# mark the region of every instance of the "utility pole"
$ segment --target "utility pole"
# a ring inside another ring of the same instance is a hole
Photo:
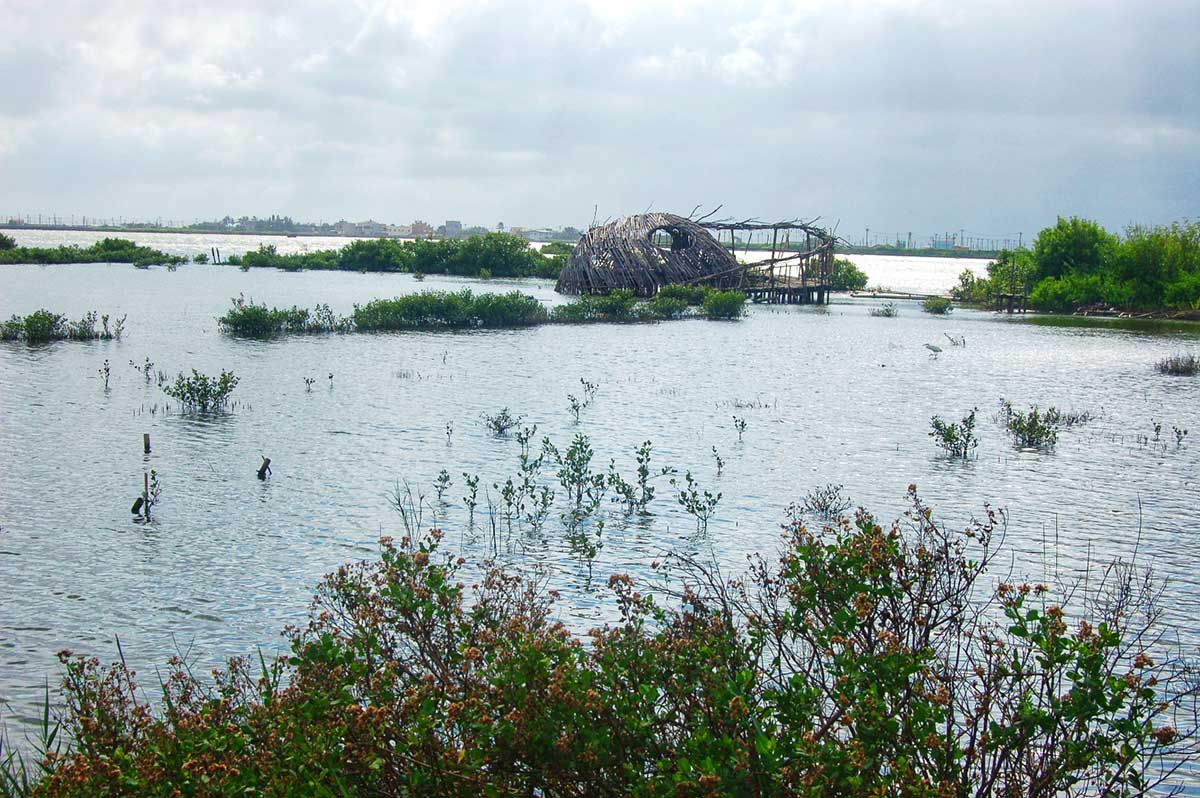
[[[866,230],[864,242],[864,247],[869,248],[870,244],[870,232],[869,227],[866,227]]]

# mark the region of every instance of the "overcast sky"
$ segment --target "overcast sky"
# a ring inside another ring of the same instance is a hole
[[[680,212],[721,203],[734,216],[824,216],[846,237],[861,237],[862,229],[920,234],[963,228],[976,235],[1030,235],[1062,214],[1094,217],[1110,227],[1200,217],[1200,1],[976,2],[949,0],[758,2],[457,2],[449,0],[378,2],[95,0],[0,0],[0,213],[55,213],[184,219],[281,213],[300,219],[463,220],[472,225],[588,225],[596,205],[601,219],[648,208]]]

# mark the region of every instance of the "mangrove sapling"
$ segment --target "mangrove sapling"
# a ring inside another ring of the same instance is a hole
[[[841,484],[830,483],[812,490],[806,495],[798,507],[794,504],[789,507],[789,517],[795,520],[801,518],[805,515],[810,515],[828,521],[832,521],[843,517],[852,505],[851,500],[843,495],[843,488]]]
[[[524,417],[523,415],[516,416],[512,415],[507,407],[503,407],[499,412],[493,415],[484,415],[483,417],[485,424],[495,437],[508,437],[511,431],[520,424]]]
[[[1188,429],[1182,429],[1173,425],[1172,429],[1176,442],[1177,448],[1182,446],[1184,440],[1188,433]]]
[[[552,457],[559,466],[556,476],[577,510],[583,505],[584,499],[592,480],[592,472],[590,467],[593,451],[586,434],[577,433],[565,453],[561,454],[546,437],[543,441],[543,454]]]
[[[869,315],[873,317],[892,318],[898,316],[898,306],[893,302],[883,302],[879,308],[873,308],[869,310]]]
[[[104,381],[104,388],[107,392],[109,388],[109,383],[111,371],[109,359],[105,359],[102,366],[98,370]]]
[[[733,416],[733,421],[734,427],[738,435],[738,439],[739,443],[742,442],[743,435],[747,427],[747,423],[745,419],[737,416]]]
[[[590,382],[582,377],[580,380],[582,386],[585,399],[584,404],[585,407],[593,401],[599,388],[599,384]]]
[[[1054,407],[1048,408],[1043,414],[1036,405],[1031,406],[1028,411],[1023,412],[1016,410],[1007,400],[1000,398],[1001,417],[1007,430],[1018,448],[1035,448],[1052,449],[1057,442],[1058,428],[1064,416]],[[1073,423],[1080,423],[1081,414],[1073,414]]]
[[[445,426],[445,433],[447,441],[447,446],[451,445],[452,436],[453,432],[453,422],[447,422]]]
[[[303,378],[306,388],[306,392],[311,392],[312,388],[312,385],[316,382],[315,378],[307,376]]]
[[[610,460],[607,477],[609,486],[615,494],[613,501],[621,503],[624,507],[627,514],[631,514],[638,508],[638,495],[635,486],[624,479],[616,469],[615,460]]]
[[[568,394],[567,398],[569,403],[570,409],[576,423],[580,422],[580,414],[583,408],[583,404],[572,394]]]
[[[152,378],[154,365],[147,355],[145,359],[144,364],[140,365],[133,360],[129,360],[129,365],[142,374],[147,384],[150,384]]]
[[[960,422],[946,422],[936,415],[931,418],[932,431],[928,435],[953,457],[966,459],[971,451],[977,447],[978,440],[974,434],[976,419],[977,408],[973,408],[971,412],[962,418]]]
[[[594,525],[594,534],[589,534],[585,524],[579,523],[572,523],[567,526],[566,538],[571,552],[587,563],[589,582],[592,575],[594,561],[603,547],[602,536],[605,525],[604,519],[598,519]]]
[[[637,485],[638,489],[637,506],[640,511],[645,512],[648,505],[655,495],[655,488],[649,483],[653,478],[672,475],[676,473],[674,468],[667,466],[662,467],[655,477],[651,476],[650,466],[652,451],[652,445],[651,441],[645,441],[637,450],[636,454],[637,468]]]
[[[464,499],[464,504],[467,508],[470,517],[473,518],[475,509],[477,505],[477,496],[480,476],[463,472],[464,483],[467,489],[467,493]]]
[[[239,378],[232,373],[223,369],[218,377],[210,378],[193,368],[191,378],[179,373],[174,384],[163,386],[163,391],[169,396],[179,401],[185,410],[205,411],[227,409],[229,405],[229,396],[239,382]]]
[[[438,503],[442,504],[445,491],[453,484],[447,469],[442,469],[439,473],[434,484],[437,497]]]
[[[493,483],[493,488],[498,491],[504,504],[502,516],[510,528],[514,516],[523,512],[524,508],[520,491],[509,477],[502,486],[500,483]]]
[[[714,444],[712,447],[712,451],[716,465],[716,471],[717,477],[721,475],[723,470],[724,462]]]
[[[704,533],[707,529],[708,522],[713,515],[722,496],[720,492],[713,494],[706,490],[702,491],[698,489],[698,484],[693,477],[690,471],[685,471],[685,486],[681,488],[673,477],[670,483],[679,490],[677,501],[696,521],[698,533]]]
[[[535,424],[530,427],[522,426],[520,430],[517,432],[515,437],[520,447],[522,457],[528,457],[530,449],[530,443],[539,428]]]

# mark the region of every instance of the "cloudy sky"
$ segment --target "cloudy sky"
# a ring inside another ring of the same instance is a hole
[[[863,230],[931,232],[964,228],[975,235],[1028,235],[1062,215],[1088,215],[1110,226],[1200,217],[1200,1],[1045,2],[932,0],[793,2],[458,2],[454,0],[222,2],[0,0],[0,213],[55,213],[184,219],[280,213],[303,219],[462,220],[487,225],[577,225],[651,207],[682,212],[719,203],[737,216],[823,216],[851,239]]]

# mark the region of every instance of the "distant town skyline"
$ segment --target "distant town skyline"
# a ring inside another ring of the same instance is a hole
[[[6,87],[0,98],[0,212],[218,219],[228,209],[280,208],[307,219],[457,219],[561,227],[653,209],[687,214],[697,203],[739,217],[820,217],[846,238],[969,229],[978,237],[1030,236],[1060,215],[1090,217],[1116,231],[1131,223],[1167,223],[1200,213],[1200,3],[1181,0],[953,3],[948,0],[675,3],[591,0],[548,8],[528,2],[400,0],[361,4],[215,2],[190,8],[129,0],[114,8],[73,0],[54,4],[3,2],[6,33],[0,54]]]

